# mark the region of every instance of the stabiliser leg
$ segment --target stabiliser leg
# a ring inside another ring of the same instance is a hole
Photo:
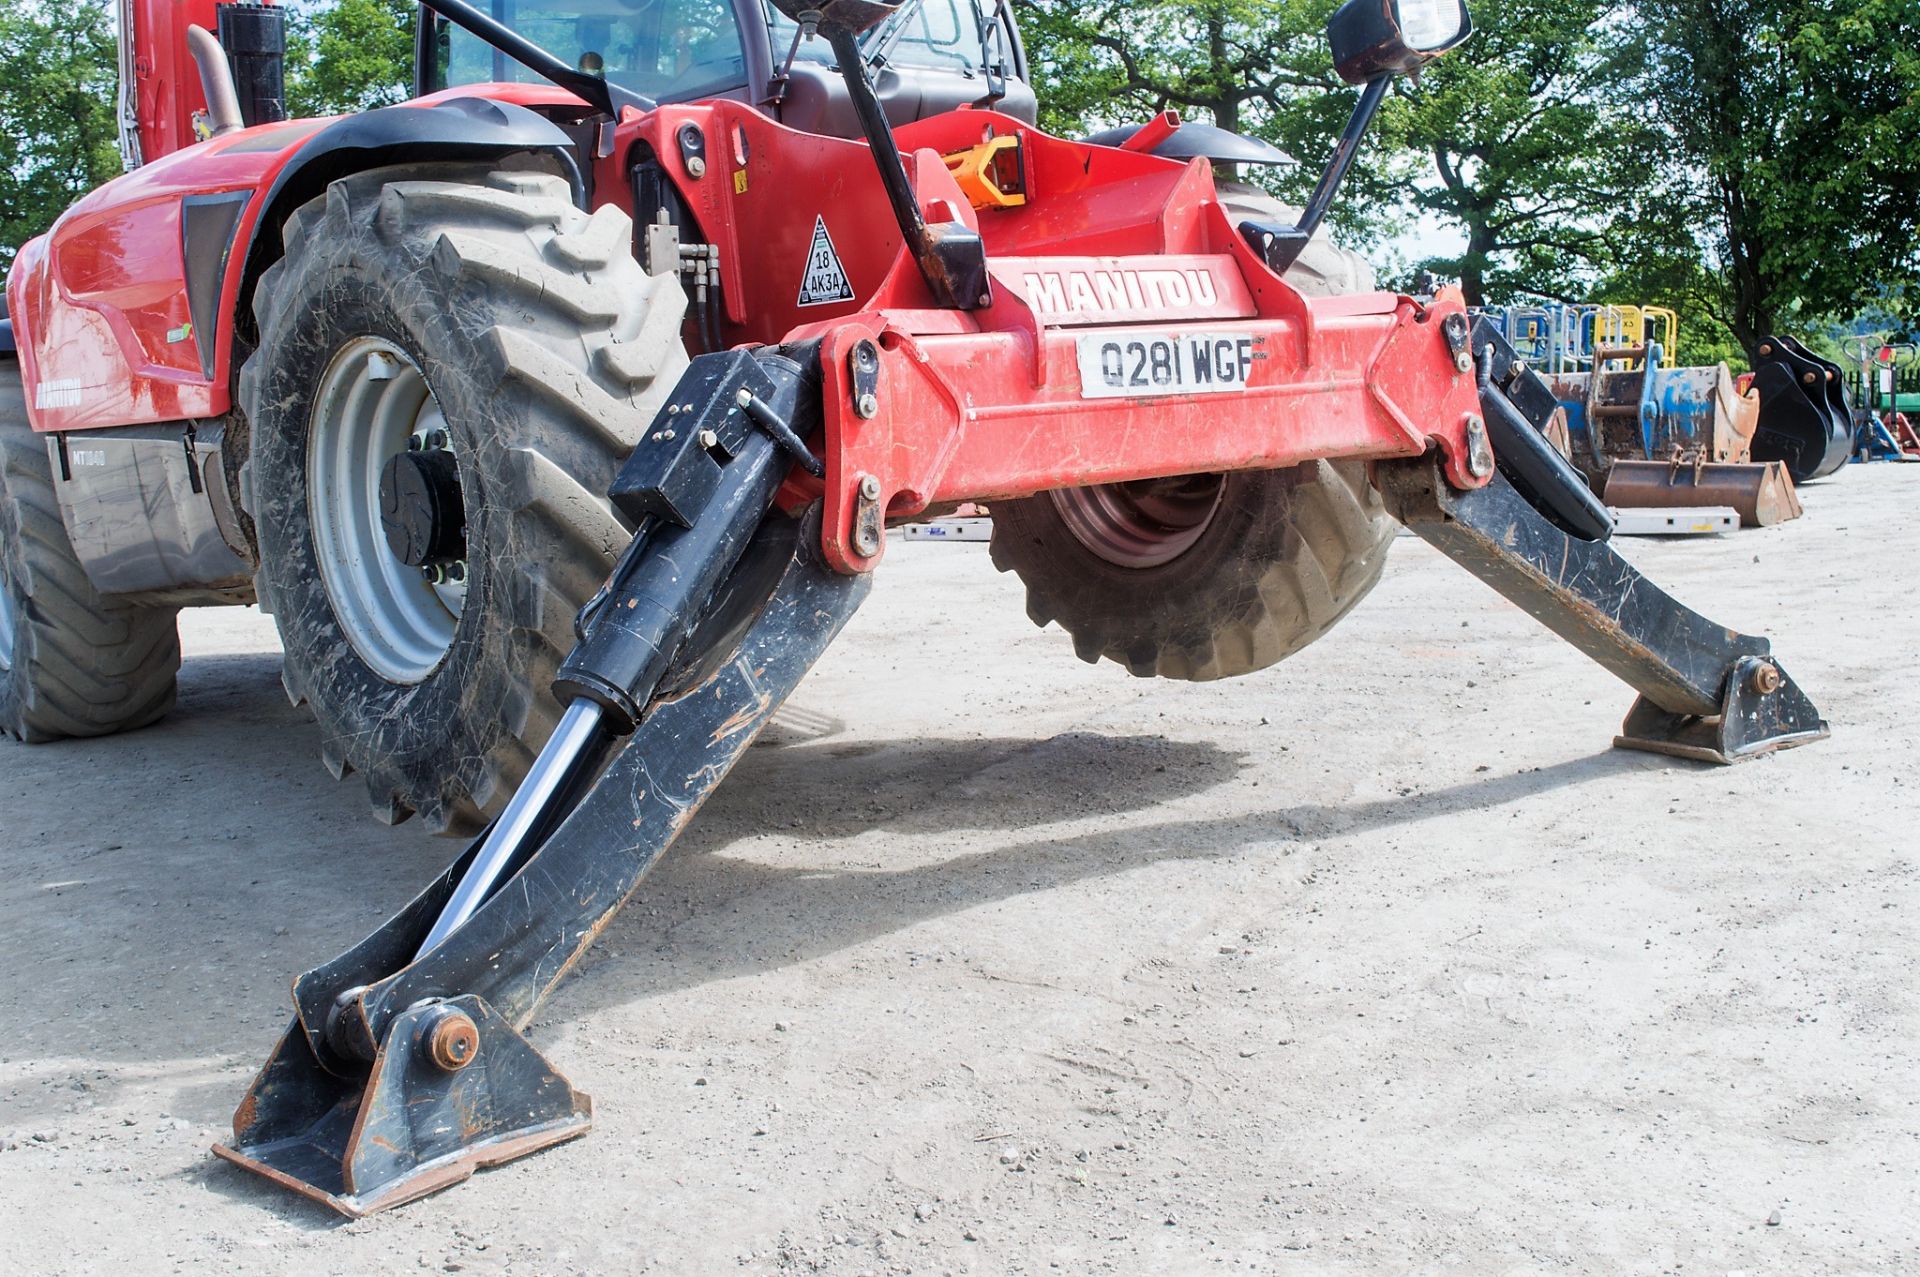
[[[782,358],[733,353],[696,360],[673,396],[675,428],[658,430],[627,465],[614,496],[642,525],[605,592],[582,615],[583,640],[557,680],[570,712],[506,813],[433,884],[357,946],[294,982],[295,1018],[235,1113],[233,1139],[216,1154],[349,1215],[366,1215],[436,1191],[488,1167],[585,1133],[592,1107],[522,1035],[537,1008],[628,899],[865,599],[871,578],[838,574],[824,564],[818,506],[798,521],[766,514],[787,463],[757,418],[779,419],[807,401],[804,366]],[[612,741],[630,731],[633,737],[595,772]]]
[[[1673,600],[1604,542],[1573,537],[1551,523],[1498,471],[1485,488],[1465,492],[1451,488],[1434,457],[1378,465],[1375,478],[1390,511],[1419,536],[1640,692],[1615,745],[1723,764],[1825,738],[1830,731],[1811,702],[1770,654],[1770,642],[1719,626]]]

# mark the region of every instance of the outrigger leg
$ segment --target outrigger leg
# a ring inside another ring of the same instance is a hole
[[[1499,463],[1487,486],[1466,492],[1451,487],[1434,457],[1378,464],[1374,476],[1389,509],[1412,531],[1640,692],[1614,745],[1718,763],[1731,763],[1825,738],[1831,733],[1812,703],[1771,655],[1770,642],[1723,627],[1680,604],[1642,575],[1606,543],[1611,522],[1578,475],[1538,433],[1555,403],[1550,391],[1498,335],[1482,324],[1472,334],[1480,366],[1482,404]]]
[[[537,1008],[622,906],[864,600],[871,578],[838,574],[823,565],[818,507],[798,521],[767,512],[810,423],[794,421],[819,399],[811,360],[739,352],[698,359],[675,391],[671,428],[658,425],[622,474],[614,498],[642,527],[606,589],[582,615],[583,637],[556,684],[572,700],[564,720],[503,816],[426,891],[353,949],[295,981],[296,1016],[235,1114],[233,1139],[215,1153],[350,1215],[364,1215],[434,1192],[491,1166],[585,1133],[592,1107],[521,1034]],[[620,735],[634,738],[606,759]]]

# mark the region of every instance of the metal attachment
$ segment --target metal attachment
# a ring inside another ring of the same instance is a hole
[[[1464,373],[1471,372],[1474,366],[1470,337],[1471,331],[1467,315],[1457,311],[1448,314],[1442,322],[1442,334],[1453,357],[1453,361],[1457,371]]]
[[[1770,662],[1761,661],[1755,663],[1749,674],[1748,684],[1751,691],[1762,696],[1771,696],[1781,689],[1784,679],[1778,666]]]
[[[853,517],[852,544],[855,552],[868,559],[877,557],[883,549],[883,510],[881,505],[882,485],[876,476],[868,474],[861,476],[858,486],[858,498]]]
[[[696,180],[703,178],[707,170],[705,133],[695,124],[688,122],[679,127],[675,138],[683,165],[689,176]]]
[[[1495,470],[1495,460],[1489,441],[1486,425],[1480,416],[1468,416],[1467,421],[1468,465],[1469,472],[1476,478],[1488,478]]]
[[[855,412],[862,420],[871,420],[878,416],[879,408],[878,394],[880,366],[880,354],[875,342],[865,338],[854,345],[848,356],[853,385]]]

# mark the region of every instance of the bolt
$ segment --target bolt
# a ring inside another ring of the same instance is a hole
[[[702,430],[698,436],[698,443],[701,448],[709,451],[715,449],[719,442],[717,433],[711,430]]]
[[[408,451],[415,452],[426,451],[427,445],[425,437],[419,433],[415,433],[409,436],[407,447]]]
[[[1457,370],[1462,373],[1470,372],[1474,364],[1470,352],[1463,350],[1456,352],[1454,361]]]
[[[1773,347],[1769,344],[1764,344],[1759,347],[1759,354],[1763,357],[1770,357],[1773,353]]]
[[[982,307],[986,307],[992,304],[991,293],[981,293],[978,304]]]
[[[881,482],[874,476],[865,474],[860,481],[859,492],[862,499],[869,502],[877,502],[881,495]]]
[[[437,586],[447,583],[447,575],[444,567],[436,563],[429,563],[421,567],[422,575],[429,584]]]
[[[1528,364],[1523,360],[1515,360],[1509,370],[1510,377],[1517,377],[1524,374],[1528,371]]]
[[[863,419],[870,420],[877,416],[879,408],[878,400],[875,394],[868,392],[860,395],[856,403],[857,414]]]
[[[468,575],[468,567],[466,561],[456,561],[448,566],[446,570],[446,576],[449,583],[458,585],[466,583]]]
[[[686,164],[687,171],[691,177],[697,180],[703,178],[708,166],[703,157],[696,155],[688,157]]]
[[[1803,384],[1810,385],[1815,384],[1819,377],[1814,373],[1810,372],[1803,375],[1802,379]]]
[[[1753,669],[1749,678],[1749,687],[1755,693],[1762,696],[1771,695],[1779,691],[1784,682],[1784,677],[1777,666],[1768,662],[1759,662]]]
[[[677,436],[675,430],[669,429],[663,432],[663,438],[667,441],[671,441],[675,440]]]
[[[448,432],[443,429],[435,429],[425,435],[425,443],[428,450],[445,450],[449,447],[450,439]]]
[[[682,409],[677,405],[670,405],[667,410],[668,416],[678,415]]]
[[[736,403],[741,409],[745,409],[752,404],[755,398],[754,394],[750,389],[741,388],[736,395]]]
[[[476,1056],[480,1047],[477,1026],[470,1016],[461,1011],[449,1009],[438,1016],[429,1031],[426,1044],[428,1057],[435,1066],[448,1073],[458,1072],[471,1063]]]

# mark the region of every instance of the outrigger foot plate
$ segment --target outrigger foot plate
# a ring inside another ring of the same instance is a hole
[[[371,1214],[458,1184],[477,1172],[585,1134],[592,1124],[591,1100],[569,1084],[526,1039],[478,997],[467,996],[413,1008],[396,1019],[360,1090],[348,1089],[311,1127],[287,1137],[243,1144],[237,1133],[234,1146],[215,1145],[215,1154],[353,1218]],[[282,1045],[286,1050],[299,1035],[297,1022]]]

